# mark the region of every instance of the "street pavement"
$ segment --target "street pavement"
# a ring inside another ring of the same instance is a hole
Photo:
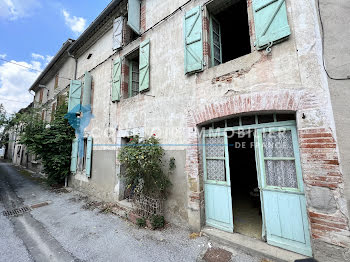
[[[110,213],[102,213],[97,209],[92,210],[82,208],[86,202],[86,198],[76,191],[69,192],[65,190],[53,190],[47,186],[39,179],[33,177],[6,162],[0,162],[0,261],[12,262],[29,261],[118,261],[124,262],[135,261],[203,261],[203,257],[208,249],[220,247],[203,236],[192,239],[188,230],[171,225],[162,230],[141,229],[122,218]],[[45,202],[50,204],[36,208],[19,216],[3,216],[3,211],[38,204]],[[226,261],[236,261],[259,262],[262,260],[243,253],[238,250],[234,250]]]

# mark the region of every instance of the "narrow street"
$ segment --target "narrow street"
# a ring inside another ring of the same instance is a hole
[[[33,178],[8,163],[0,162],[0,195],[1,199],[0,208],[0,261],[133,261],[200,261],[208,247],[212,245],[206,237],[201,237],[190,239],[190,232],[172,225],[163,230],[157,231],[142,229],[113,214],[101,214],[98,209],[92,210],[81,208],[85,203],[77,192],[68,192],[53,190],[44,185],[42,181]],[[48,201],[48,205],[36,208],[17,216],[4,216],[2,211],[8,211],[18,208],[43,203]],[[262,261],[240,252],[232,252],[232,256],[231,261]]]

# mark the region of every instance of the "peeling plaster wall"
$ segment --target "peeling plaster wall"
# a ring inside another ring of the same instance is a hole
[[[350,17],[349,13],[350,7],[350,2],[345,0],[333,1],[325,0],[321,0],[320,3],[321,14],[324,27],[324,43],[326,67],[330,75],[335,78],[342,78],[350,76],[350,48],[348,44],[350,40],[348,32],[348,26],[350,23]],[[340,154],[342,172],[345,182],[345,194],[347,203],[348,211],[350,210],[350,143],[349,139],[350,129],[350,119],[349,115],[350,109],[349,101],[350,93],[350,80],[341,81],[328,79],[336,128]]]
[[[301,0],[287,1],[288,18],[292,33],[288,40],[274,46],[270,55],[253,50],[252,53],[234,60],[193,75],[184,75],[183,14],[189,9],[206,1],[199,0],[190,2],[174,15],[143,35],[141,40],[150,39],[150,91],[131,98],[123,98],[117,103],[110,102],[112,64],[115,57],[123,57],[139,46],[141,39],[137,39],[113,55],[111,30],[78,59],[78,75],[81,79],[86,70],[91,70],[94,84],[93,109],[94,117],[86,131],[93,136],[95,145],[92,151],[109,150],[117,155],[118,147],[106,145],[118,143],[122,131],[142,128],[145,137],[156,134],[165,145],[166,155],[175,157],[177,167],[173,181],[172,193],[167,202],[167,213],[170,221],[199,231],[204,222],[204,201],[202,172],[198,146],[185,146],[198,143],[197,126],[202,123],[236,114],[263,111],[296,111],[302,165],[312,237],[314,241],[314,250],[318,249],[325,243],[331,247],[338,247],[345,252],[350,245],[347,208],[345,203],[343,178],[339,166],[338,148],[327,80],[322,68],[321,46],[316,9],[313,3],[307,4]],[[143,21],[145,30],[149,29],[161,18],[171,13],[187,1],[173,1],[149,0],[143,4],[143,11],[146,17]],[[118,198],[119,190],[118,161],[110,161],[106,165],[117,165],[115,172],[111,169],[108,175],[110,182],[115,178],[114,197]],[[108,189],[104,185],[98,188],[96,181],[80,178],[100,192]],[[99,172],[93,170],[92,176],[98,176]],[[89,53],[93,54],[90,60],[85,59]],[[182,191],[186,181],[186,191]],[[251,28],[252,38],[255,31]],[[249,8],[252,1],[248,1]]]

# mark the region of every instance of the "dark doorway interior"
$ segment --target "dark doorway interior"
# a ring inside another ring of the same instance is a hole
[[[231,189],[234,223],[234,231],[254,238],[261,239],[262,231],[262,223],[260,197],[259,195],[254,145],[254,130],[242,134],[232,133],[228,132],[229,154]]]

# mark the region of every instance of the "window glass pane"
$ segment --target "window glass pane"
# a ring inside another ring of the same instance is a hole
[[[293,160],[277,160],[279,161],[273,160],[265,160],[266,181],[267,185],[273,186],[284,187],[294,188],[298,188],[295,163]]]
[[[220,49],[218,47],[214,46],[214,58],[219,61],[220,61]]]
[[[267,123],[274,122],[273,114],[269,114],[267,115],[259,115],[258,118],[258,122],[259,124],[263,123]]]
[[[293,144],[291,131],[289,130],[287,131],[271,132],[263,133],[263,143],[264,157],[294,157]]]
[[[217,34],[219,34],[219,25],[213,18],[212,20],[212,24],[213,32]]]
[[[241,117],[242,121],[242,125],[248,125],[255,124],[255,117],[254,115],[252,116],[243,116]]]
[[[227,127],[230,127],[239,126],[239,118],[237,117],[238,118],[227,119]]]
[[[221,120],[223,121],[215,122],[214,123],[214,128],[225,128],[225,120]]]
[[[207,179],[210,180],[222,181],[226,181],[225,166],[225,161],[223,160],[207,160],[206,164],[207,174]]]
[[[206,157],[224,157],[225,152],[224,137],[208,137],[204,140],[206,141],[205,149],[206,153]]]
[[[295,115],[293,114],[277,114],[276,117],[277,121],[284,121],[295,120]]]

